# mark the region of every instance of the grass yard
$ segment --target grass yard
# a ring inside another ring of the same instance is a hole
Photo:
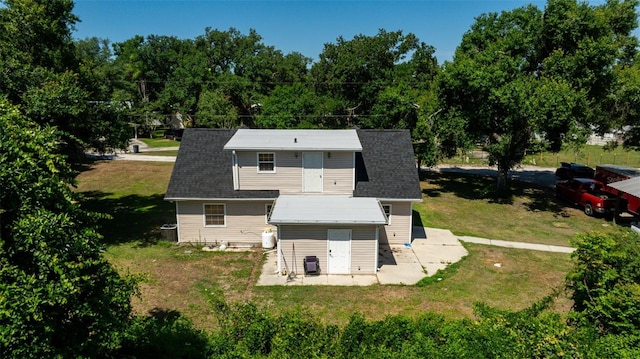
[[[612,222],[602,218],[586,216],[581,209],[555,199],[553,191],[518,182],[512,183],[509,195],[502,197],[496,197],[493,191],[495,187],[495,178],[463,174],[426,172],[421,185],[424,196],[423,202],[413,206],[419,214],[424,226],[449,229],[456,235],[464,235],[503,240],[569,246],[569,240],[579,233],[596,230],[603,231],[612,231],[615,227]]]
[[[144,142],[147,146],[152,147],[176,147],[176,148],[180,146],[180,141],[176,141],[171,139],[167,139],[163,138],[161,132],[160,135],[154,135],[154,138],[146,138],[142,137],[138,138],[140,141]]]
[[[145,278],[140,287],[141,295],[132,302],[137,313],[146,313],[157,309],[176,310],[192,319],[199,328],[208,329],[215,327],[216,323],[210,300],[212,293],[221,293],[231,301],[250,301],[273,310],[301,308],[328,322],[342,324],[356,311],[371,319],[380,319],[393,314],[414,315],[429,310],[454,318],[471,317],[474,303],[481,301],[503,309],[521,309],[562,287],[565,275],[571,264],[568,255],[467,244],[470,255],[461,262],[455,272],[446,274],[444,280],[422,286],[317,287],[313,286],[273,287],[258,287],[254,285],[263,261],[261,250],[245,252],[202,252],[199,247],[177,246],[160,240],[160,224],[175,222],[174,205],[163,200],[173,163],[106,161],[87,166],[78,176],[78,191],[85,194],[87,208],[111,214],[114,219],[104,222],[102,228],[107,246],[105,257],[123,273],[137,273]],[[454,229],[455,233],[498,238],[512,238],[511,233],[520,233],[518,240],[540,238],[569,238],[574,232],[599,227],[605,221],[587,218],[581,212],[568,210],[570,223],[563,217],[555,219],[560,225],[547,228],[540,223],[553,223],[557,210],[563,210],[551,199],[545,201],[542,194],[526,187],[516,191],[510,200],[494,200],[483,190],[494,183],[488,179],[433,174],[422,183],[426,201],[416,206],[425,225]],[[562,296],[557,303],[559,311],[565,311],[571,303]],[[518,226],[537,226],[525,230]]]
[[[561,162],[572,162],[585,164],[594,167],[601,164],[612,164],[636,167],[640,167],[640,151],[628,151],[619,146],[611,151],[605,151],[603,146],[591,145],[585,145],[577,151],[572,149],[565,149],[557,153],[546,152],[530,154],[526,156],[522,163],[524,165],[534,165],[544,167],[559,167]],[[446,159],[441,162],[449,164],[476,165],[488,165],[488,156],[480,151],[473,151],[473,152]]]

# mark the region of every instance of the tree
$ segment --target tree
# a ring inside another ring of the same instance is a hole
[[[550,0],[544,12],[531,5],[499,14],[493,13],[481,15],[464,36],[452,63],[446,64],[440,87],[440,97],[445,110],[439,120],[463,124],[458,133],[449,133],[448,141],[457,147],[482,142],[489,153],[490,164],[498,166],[497,189],[504,190],[509,170],[521,162],[527,147],[534,136],[543,137],[548,149],[558,151],[563,143],[583,144],[592,128],[605,129],[613,123],[607,119],[607,98],[615,91],[614,64],[629,61],[636,41],[630,32],[635,26],[635,0],[619,2],[612,1],[600,6],[591,6],[571,0]]]
[[[0,204],[0,353],[8,358],[79,357],[103,357],[118,346],[120,333],[127,325],[131,311],[130,296],[135,293],[135,281],[129,277],[121,277],[101,255],[100,235],[95,231],[96,214],[87,212],[79,206],[79,196],[71,191],[74,173],[59,152],[61,139],[59,131],[50,126],[41,127],[30,122],[12,105],[5,99],[0,99]]]
[[[2,2],[5,6],[0,8],[0,65],[4,70],[0,76],[0,96],[5,96],[11,103],[21,106],[30,117],[41,125],[53,125],[64,132],[64,147],[60,149],[67,154],[70,161],[80,161],[85,148],[92,147],[103,152],[127,146],[127,138],[123,134],[128,133],[125,129],[128,125],[118,115],[117,106],[98,108],[90,104],[99,101],[107,101],[97,87],[91,84],[107,83],[97,79],[90,73],[88,63],[79,61],[76,55],[88,55],[82,59],[87,60],[90,54],[96,58],[104,55],[91,52],[90,46],[83,46],[83,51],[77,53],[70,34],[78,18],[72,12],[73,4],[71,0],[9,0]]]
[[[626,229],[611,235],[599,233],[591,233],[580,235],[572,242],[578,249],[571,255],[575,262],[573,269],[567,274],[567,286],[572,292],[571,298],[574,302],[574,311],[603,333],[612,334],[625,334],[640,335],[640,235],[630,230]]]
[[[412,34],[403,35],[401,31],[389,32],[382,29],[374,36],[357,35],[350,41],[339,36],[336,44],[325,44],[320,60],[311,67],[311,75],[316,87],[316,93],[321,96],[333,98],[335,102],[342,102],[341,110],[332,114],[338,118],[338,127],[355,125],[367,128],[406,128],[413,129],[417,120],[415,112],[421,92],[415,90],[429,88],[430,83],[422,80],[427,80],[437,73],[437,64],[433,55],[434,49],[421,42]],[[412,53],[411,62],[406,59]]]

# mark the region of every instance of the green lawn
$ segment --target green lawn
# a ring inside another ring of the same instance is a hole
[[[152,147],[179,147],[180,145],[180,141],[176,141],[171,139],[164,139],[161,135],[160,137],[148,138],[137,138],[141,141],[144,142],[147,146]]]
[[[610,231],[614,229],[612,222],[602,218],[588,217],[580,209],[555,199],[552,191],[517,182],[512,183],[509,194],[505,196],[494,196],[495,178],[485,177],[466,174],[425,172],[421,184],[424,196],[423,202],[414,205],[414,210],[418,212],[424,226],[449,229],[455,234],[512,241],[568,246],[570,240],[575,234],[593,230]]]
[[[263,261],[261,251],[210,253],[193,246],[178,246],[162,241],[159,228],[162,224],[176,222],[174,205],[163,200],[173,163],[106,161],[89,165],[78,177],[78,190],[86,195],[86,207],[113,215],[113,219],[102,223],[102,228],[107,246],[105,257],[122,272],[141,274],[146,280],[140,284],[141,295],[133,301],[135,311],[144,313],[157,308],[179,311],[194,321],[198,327],[209,329],[215,326],[214,314],[208,300],[213,293],[220,293],[232,301],[250,301],[273,310],[303,308],[331,323],[345,323],[353,312],[359,312],[371,319],[380,319],[393,314],[416,315],[425,311],[435,311],[451,318],[472,317],[474,303],[481,301],[500,308],[509,309],[524,308],[563,285],[565,274],[572,263],[566,254],[540,252],[466,244],[470,254],[459,265],[458,270],[441,281],[422,286],[314,287],[309,286],[291,287],[256,287],[255,283]],[[574,232],[600,227],[605,221],[588,218],[576,209],[567,220],[562,217],[555,220],[563,224],[546,228],[561,205],[526,187],[513,191],[512,199],[494,199],[485,191],[494,183],[490,180],[433,174],[422,183],[426,201],[415,206],[425,225],[450,228],[456,233],[497,238],[514,238],[513,233],[519,233],[518,240],[547,238],[542,242],[566,241]],[[570,302],[562,296],[557,303],[558,311],[565,312]]]
[[[544,167],[558,167],[561,162],[572,162],[585,164],[594,167],[601,164],[612,164],[636,167],[640,167],[640,151],[626,151],[620,146],[611,151],[605,151],[602,146],[586,145],[578,151],[570,149],[566,149],[556,153],[552,153],[548,152],[529,154],[522,163],[526,165],[534,165]],[[489,161],[477,151],[473,153],[461,154],[458,156],[444,160],[443,163],[454,164],[487,165]]]

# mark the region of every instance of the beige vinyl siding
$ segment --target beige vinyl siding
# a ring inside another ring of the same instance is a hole
[[[275,151],[275,173],[258,173],[257,166],[257,151],[242,151],[237,152],[238,162],[238,181],[240,190],[280,190],[282,194],[291,193],[297,193],[301,192],[302,175],[302,157],[300,152],[296,158],[294,152]]]
[[[321,273],[326,274],[327,265],[328,245],[327,235],[329,229],[351,229],[351,260],[350,265],[352,274],[370,274],[375,273],[376,257],[375,226],[358,226],[354,227],[334,226],[292,226],[280,226],[281,249],[285,259],[282,264],[284,270],[285,260],[290,271],[296,271],[296,264],[298,274],[304,274],[303,260],[305,256],[314,256],[318,257]]]
[[[328,157],[328,153],[324,153],[324,160],[323,165],[324,169],[323,178],[323,192],[329,194],[352,194],[354,186],[354,173],[353,152],[331,152],[331,157]]]
[[[265,227],[269,227],[265,223],[265,206],[273,201],[224,201],[212,200],[210,201],[178,201],[176,205],[178,230],[178,238],[181,243],[213,244],[227,242],[231,244],[249,244],[262,245],[262,233]],[[204,224],[204,203],[226,204],[225,227],[209,227]]]
[[[280,190],[281,194],[298,194],[303,193],[302,152],[286,151],[275,151],[275,173],[259,173],[257,169],[257,151],[237,151],[238,163],[238,181],[240,190]],[[353,152],[331,152],[331,158],[328,157],[328,152],[323,152],[323,192],[331,194],[352,194],[354,182],[353,165]]]
[[[403,202],[381,201],[381,205],[391,205],[391,216],[390,220],[391,224],[380,228],[380,242],[392,244],[399,244],[410,243],[412,239],[411,237],[412,219],[412,202]]]

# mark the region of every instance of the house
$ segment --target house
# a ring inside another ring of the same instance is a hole
[[[232,245],[261,243],[263,228],[272,227],[276,237],[279,271],[287,265],[302,268],[302,259],[307,256],[317,256],[323,274],[373,274],[378,270],[379,245],[408,243],[412,237],[412,203],[422,199],[410,135],[407,130],[324,130],[186,129],[165,197],[176,204],[178,241],[182,243],[212,244],[227,243]],[[291,263],[294,258],[301,263]]]

